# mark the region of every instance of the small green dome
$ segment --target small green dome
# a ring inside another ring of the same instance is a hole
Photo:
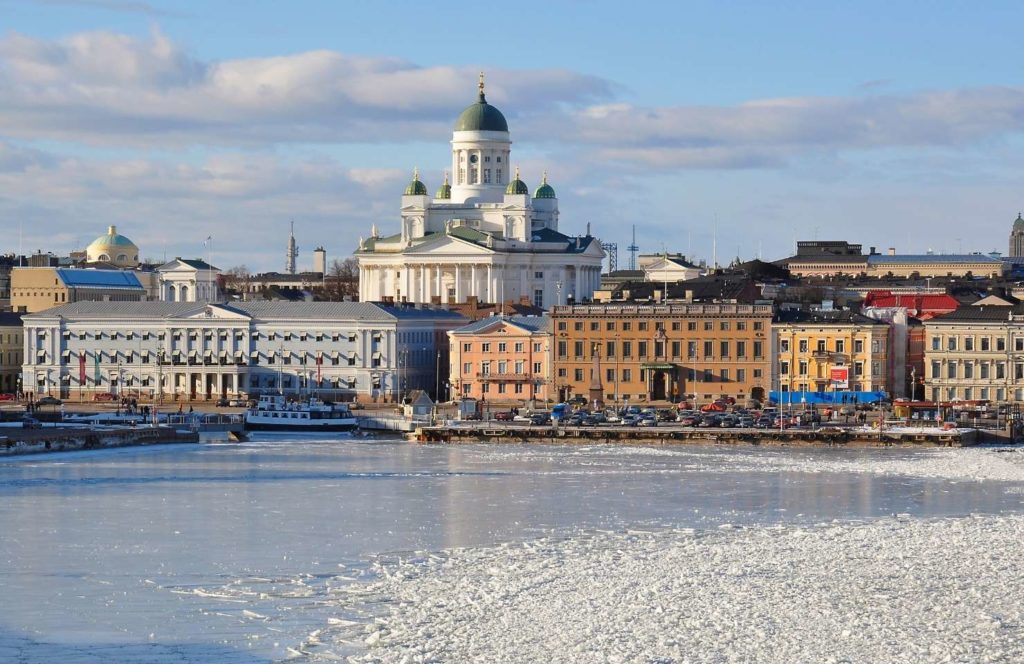
[[[406,188],[403,195],[429,195],[426,186],[419,180],[418,173],[418,168],[414,172],[413,179]]]
[[[508,132],[507,121],[501,112],[495,107],[487,103],[484,92],[483,72],[480,74],[478,101],[465,109],[458,118],[454,126],[454,131],[487,131]]]
[[[1023,219],[1020,213],[1016,219],[1013,224],[1013,230],[1024,230],[1024,217]]]
[[[449,183],[448,174],[446,171],[443,184],[440,186],[435,195],[435,199],[440,200],[446,200],[451,198],[451,187]]]
[[[515,173],[515,177],[508,185],[505,192],[506,195],[529,195],[529,190],[527,186],[519,177],[519,170],[517,166]]]
[[[534,194],[534,199],[553,199],[557,198],[555,191],[547,181],[546,171],[543,176],[541,185],[536,190]]]

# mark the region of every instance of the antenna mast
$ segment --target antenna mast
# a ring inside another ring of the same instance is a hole
[[[634,271],[637,269],[636,259],[639,248],[636,243],[635,223],[632,227],[632,242],[627,249],[630,253],[629,270]]]
[[[286,263],[285,270],[287,274],[296,274],[296,260],[299,252],[294,234],[294,223],[292,220],[291,225],[291,229],[286,251]]]

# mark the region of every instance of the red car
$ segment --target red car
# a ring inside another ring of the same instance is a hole
[[[495,414],[495,420],[507,422],[508,421],[512,421],[514,416],[511,411],[502,411]]]
[[[10,393],[0,393],[0,401],[14,401],[15,399],[15,395]]]

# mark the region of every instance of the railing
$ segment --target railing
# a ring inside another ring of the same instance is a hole
[[[512,373],[476,373],[476,379],[481,380],[528,382],[534,382],[539,384],[546,383],[546,379],[532,377],[526,374]]]

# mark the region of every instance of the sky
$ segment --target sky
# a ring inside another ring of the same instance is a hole
[[[324,246],[330,259],[348,257],[375,223],[383,235],[398,232],[400,196],[415,167],[432,193],[448,168],[453,120],[475,97],[478,71],[486,71],[488,100],[506,114],[522,179],[533,189],[546,169],[559,198],[560,230],[571,235],[586,231],[618,246],[619,267],[627,267],[633,227],[641,253],[677,251],[698,260],[775,259],[791,254],[797,239],[843,239],[902,253],[1006,251],[1009,228],[1024,204],[1024,66],[1021,55],[1024,2],[577,2],[455,3],[327,1],[0,0],[0,253],[81,249],[112,224],[139,245],[143,258],[208,257],[222,269],[283,270],[289,223],[295,223],[300,268],[311,268],[313,247]]]

